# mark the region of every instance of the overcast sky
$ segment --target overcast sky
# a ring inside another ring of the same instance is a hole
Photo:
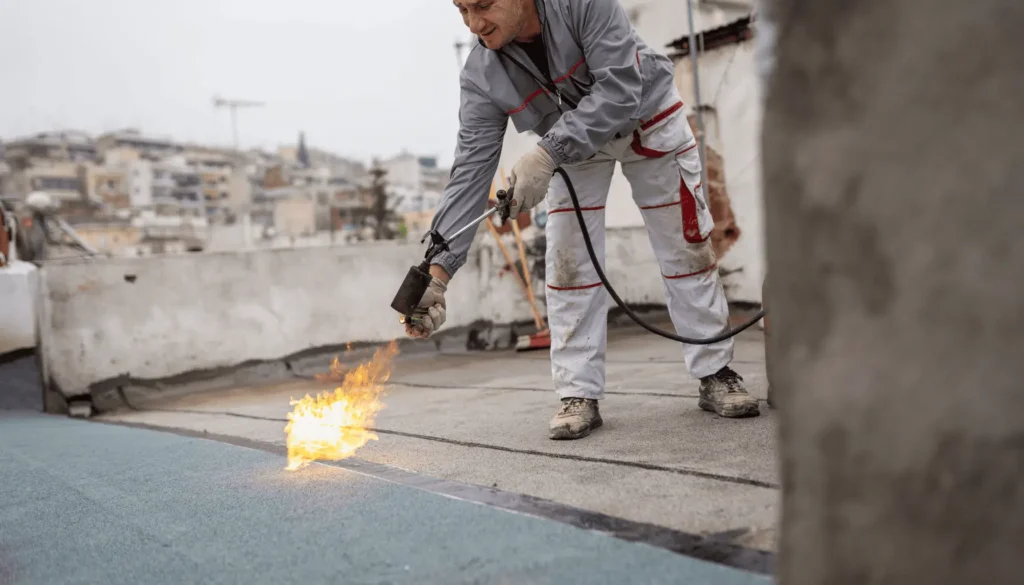
[[[230,113],[212,107],[213,95],[265,101],[266,107],[239,111],[240,142],[243,146],[271,148],[296,142],[299,130],[306,131],[307,144],[368,161],[373,156],[387,156],[406,148],[419,154],[439,156],[443,164],[450,164],[457,126],[459,64],[452,44],[470,37],[451,0],[0,0],[0,140],[65,127],[96,133],[127,127],[177,139],[231,145]]]

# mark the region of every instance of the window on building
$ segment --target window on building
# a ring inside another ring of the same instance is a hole
[[[33,181],[35,189],[42,190],[80,190],[81,184],[79,180],[74,178],[54,177],[38,177]]]

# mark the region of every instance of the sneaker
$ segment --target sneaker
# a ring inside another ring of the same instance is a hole
[[[600,414],[597,400],[580,398],[564,398],[560,409],[551,420],[549,427],[551,440],[569,440],[582,438],[588,436],[592,430],[602,426],[603,422]]]
[[[759,405],[757,399],[749,395],[742,384],[742,378],[729,367],[724,367],[718,373],[701,378],[699,407],[707,411],[714,412],[723,417],[736,418],[759,415]]]

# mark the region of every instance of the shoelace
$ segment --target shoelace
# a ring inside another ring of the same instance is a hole
[[[573,413],[580,411],[585,403],[584,399],[578,398],[573,398],[563,404],[560,414],[564,414]]]
[[[740,392],[739,382],[743,380],[741,376],[730,368],[726,367],[721,370],[716,376],[716,378],[725,384],[728,393],[736,393]]]

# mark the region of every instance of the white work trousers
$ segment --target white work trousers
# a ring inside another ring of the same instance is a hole
[[[650,274],[650,278],[662,278],[669,312],[676,331],[681,336],[704,338],[721,333],[728,324],[728,307],[710,238],[713,220],[701,180],[701,164],[696,140],[688,124],[681,102],[676,101],[631,136],[615,140],[587,161],[565,166],[575,188],[597,257],[605,267],[605,205],[616,162],[620,164],[641,212],[662,275]],[[551,336],[552,373],[555,389],[561,398],[574,397],[602,399],[605,385],[608,295],[591,263],[565,182],[558,173],[553,178],[546,198],[548,208],[546,264],[546,295]],[[712,374],[730,363],[734,354],[732,339],[711,345],[683,345],[682,350],[688,372],[697,379]],[[608,280],[616,286],[613,275]]]

